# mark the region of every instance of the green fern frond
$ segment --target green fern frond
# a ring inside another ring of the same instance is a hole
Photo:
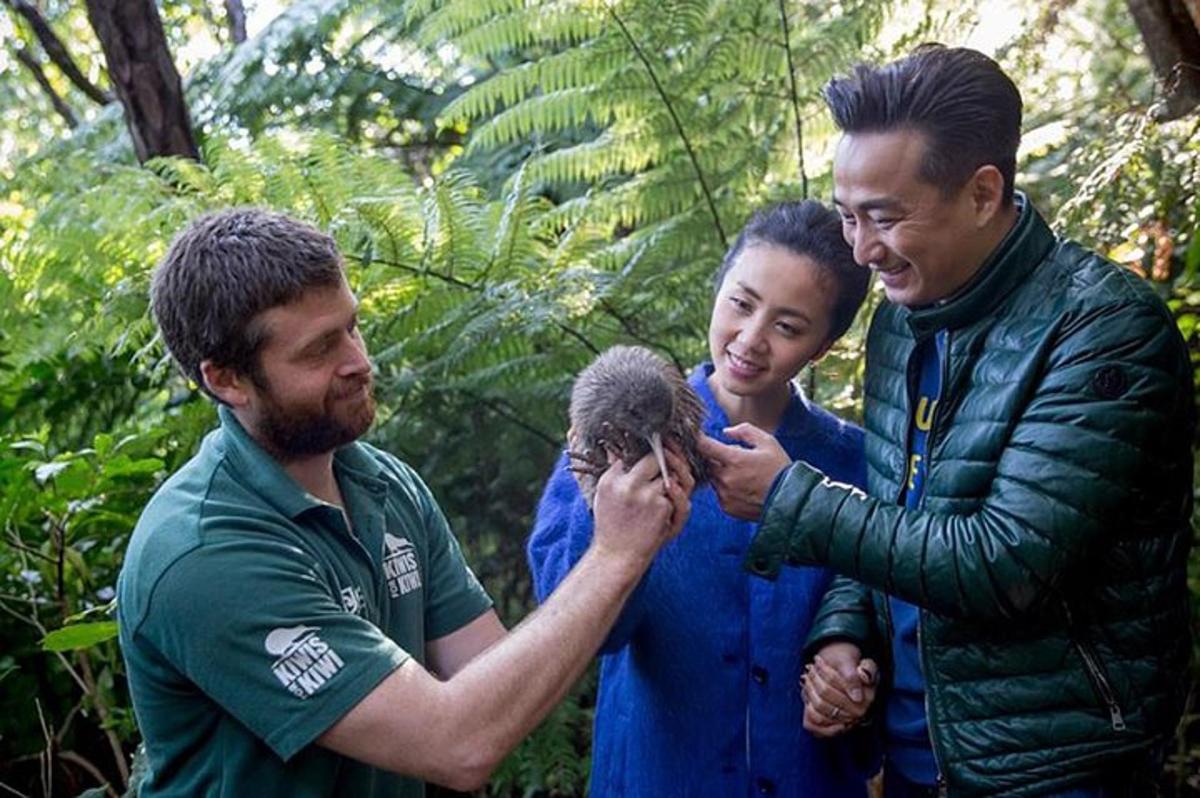
[[[445,41],[452,40],[486,21],[513,13],[523,8],[528,4],[522,0],[476,0],[470,3],[451,3],[443,5],[436,10],[431,10],[432,3],[418,2],[410,4],[409,14],[411,19],[421,19],[419,38],[422,42],[435,46]]]
[[[557,132],[607,123],[611,118],[611,112],[606,113],[605,107],[594,102],[595,92],[590,88],[571,88],[531,97],[501,112],[476,128],[468,146],[468,152],[528,139],[535,131],[539,133]]]
[[[586,7],[576,3],[559,1],[530,4],[515,11],[495,15],[480,24],[475,25],[453,39],[453,43],[464,55],[480,58],[519,51],[534,45],[556,49],[581,43],[604,30],[605,20],[600,14],[588,12]]]

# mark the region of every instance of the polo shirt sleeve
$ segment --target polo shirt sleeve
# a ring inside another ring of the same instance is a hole
[[[320,563],[301,549],[265,534],[247,534],[195,548],[172,564],[155,584],[149,611],[135,633],[135,640],[152,646],[212,701],[245,726],[285,761],[315,740],[411,656],[368,621],[345,611],[322,577]]]
[[[447,519],[426,485],[412,469],[408,468],[408,474],[416,491],[418,507],[427,535],[429,571],[425,605],[425,624],[427,640],[435,640],[454,632],[477,618],[493,606],[493,602],[465,560],[458,542],[450,531]]]

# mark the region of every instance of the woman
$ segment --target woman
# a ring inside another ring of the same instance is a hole
[[[775,583],[752,577],[741,564],[756,527],[723,514],[710,486],[695,491],[690,519],[679,537],[662,548],[603,647],[592,759],[591,794],[598,796],[705,796],[766,795],[840,798],[864,794],[864,771],[853,764],[848,740],[821,741],[804,731],[800,682],[805,637],[832,574],[821,568],[788,568]],[[805,365],[819,358],[848,328],[866,293],[868,271],[855,266],[836,213],[813,201],[779,204],[753,216],[718,269],[709,333],[710,362],[697,366],[689,380],[707,406],[704,433],[727,443],[742,432],[734,426],[745,422],[771,432],[792,458],[802,457],[835,480],[861,485],[865,482],[862,432],[802,397],[791,381]],[[542,601],[565,576],[591,542],[591,517],[563,457],[557,464],[540,503],[528,550],[536,593]]]

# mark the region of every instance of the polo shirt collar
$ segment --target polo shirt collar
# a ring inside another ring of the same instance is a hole
[[[218,410],[226,459],[238,480],[285,516],[293,520],[305,512],[328,504],[305,490],[287,473],[276,459],[262,448],[245,429],[228,407],[220,406]]]
[[[1019,216],[1013,227],[967,286],[948,299],[926,307],[906,311],[908,324],[915,337],[922,338],[941,329],[963,327],[976,321],[990,313],[1018,286],[1023,283],[1054,245],[1057,238],[1023,193],[1016,192],[1015,200],[1020,208]]]

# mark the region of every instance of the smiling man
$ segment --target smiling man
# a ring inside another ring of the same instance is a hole
[[[862,655],[887,663],[890,676],[880,703],[887,754],[883,789],[889,798],[938,795],[1141,796],[1153,794],[1155,778],[1182,708],[1189,654],[1186,561],[1191,538],[1193,402],[1187,351],[1166,307],[1146,283],[1079,245],[1056,236],[1013,182],[1022,111],[1018,89],[992,60],[972,50],[929,46],[883,67],[862,66],[829,84],[824,96],[843,135],[834,162],[834,199],[857,262],[877,274],[889,300],[875,314],[868,337],[865,400],[868,495],[834,483],[804,462],[793,464],[768,444],[747,450],[705,442],[722,502],[730,512],[763,520],[747,562],[752,571],[773,578],[784,565],[827,564],[841,574],[825,600],[807,647],[837,667],[842,679],[809,676],[805,725],[824,734],[839,733],[862,710],[846,698]]]
[[[659,547],[680,529],[689,511],[690,470],[674,452],[667,456],[673,475],[666,488],[650,455],[630,469],[612,468],[599,479],[594,507],[595,541],[538,612],[507,633],[463,557],[431,492],[411,467],[359,440],[373,422],[372,370],[357,323],[357,307],[333,239],[310,226],[272,212],[244,208],[201,217],[177,238],[153,277],[153,311],[168,348],[185,374],[219,403],[220,426],[152,498],[133,533],[118,583],[120,636],[137,721],[145,740],[149,769],[140,796],[420,796],[426,779],[466,791],[480,787],[503,757],[550,711],[584,669]]]

